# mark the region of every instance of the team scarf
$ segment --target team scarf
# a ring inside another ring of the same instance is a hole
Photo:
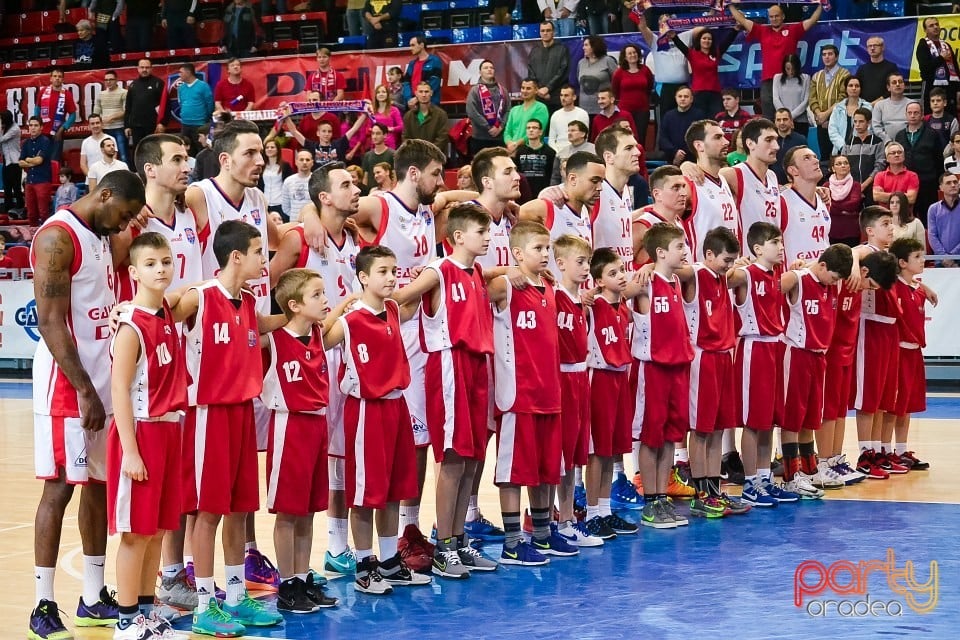
[[[66,89],[61,89],[58,93],[57,102],[52,114],[50,111],[50,100],[51,94],[54,90],[49,86],[45,86],[41,92],[40,99],[40,109],[42,119],[52,119],[51,133],[60,128],[65,122],[66,115],[65,113]]]
[[[944,86],[952,82],[958,82],[960,80],[952,53],[948,44],[942,40],[934,41],[929,38],[925,38],[931,56],[936,57],[941,57],[944,61],[944,66],[940,66],[936,69],[933,84]]]
[[[651,0],[651,8],[669,11],[680,8],[690,8],[722,12],[725,5],[729,4],[729,0]],[[727,16],[703,16],[707,18],[717,18],[718,22],[705,22],[687,23],[686,20],[696,20],[696,18],[689,18],[673,19],[667,23],[673,31],[685,31],[701,26],[705,27],[714,26],[719,27],[736,25],[736,21]],[[634,4],[628,17],[633,22],[639,25],[644,13],[643,3],[639,1]],[[780,0],[772,2],[771,6],[775,4],[810,4],[809,0]],[[658,50],[665,50],[668,46],[670,39],[662,35],[657,40]],[[832,7],[830,0],[819,0],[825,12],[830,11]],[[675,26],[669,22],[676,22]]]
[[[500,94],[499,104],[495,106],[493,100],[492,93],[487,86],[482,82],[478,84],[478,92],[481,103],[482,114],[490,127],[500,126],[500,113],[502,113],[504,105],[504,97],[506,94],[504,87],[498,83]]]
[[[369,112],[365,100],[342,100],[340,101],[290,102],[277,109],[255,110],[233,112],[233,117],[237,119],[258,121],[269,120],[276,120],[278,124],[284,119],[291,116],[311,113],[330,112]]]

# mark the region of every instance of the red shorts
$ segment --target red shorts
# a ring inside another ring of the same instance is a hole
[[[180,527],[181,504],[181,426],[179,420],[169,421],[138,421],[134,422],[137,446],[148,476],[145,481],[135,481],[123,475],[122,467],[123,452],[115,421],[110,424],[107,440],[107,495],[108,525],[110,534],[125,533],[152,536],[163,530],[176,530]]]
[[[780,426],[786,431],[797,433],[803,429],[818,430],[823,422],[823,400],[826,363],[826,354],[787,345],[784,362],[784,378],[785,400],[783,416]]]
[[[658,449],[668,442],[680,442],[690,428],[689,404],[690,400],[690,364],[674,365],[665,365],[645,361],[636,362],[638,397],[643,389],[645,396],[642,406],[642,427],[639,433],[639,439],[642,444],[653,449]],[[637,413],[640,413],[641,405],[637,404]]]
[[[495,472],[495,483],[525,486],[558,485],[560,481],[562,463],[560,414],[532,414],[507,412],[498,417],[497,448],[497,462]]]
[[[893,413],[896,408],[898,383],[899,333],[896,324],[889,324],[861,318],[855,361],[855,381],[851,388],[851,408],[870,414],[875,413],[879,410]]]
[[[690,370],[690,393],[689,398],[690,428],[698,433],[709,434],[715,431],[737,427],[736,414],[733,362],[732,352],[728,351],[721,352],[707,351],[695,348]]]
[[[347,396],[344,408],[345,441],[350,444],[346,450],[345,488],[347,506],[377,509],[385,509],[387,504],[417,497],[418,491],[416,452],[413,433],[410,428],[411,420],[404,397],[370,400]]]
[[[631,387],[630,374],[628,370],[620,371],[601,369],[589,369],[590,419],[590,454],[602,457],[611,457],[630,452],[632,448],[632,426],[635,408],[633,395],[630,391]]]
[[[745,337],[739,340],[735,354],[735,383],[737,390],[737,414],[741,425],[754,430],[769,430],[782,422],[783,406],[783,374],[782,369],[783,343],[776,341],[766,342]]]
[[[267,446],[267,495],[266,506],[271,513],[279,513],[295,516],[305,516],[328,509],[329,490],[327,454],[328,434],[326,415],[273,411],[269,425],[269,436]]]
[[[259,509],[259,489],[256,432],[252,400],[240,404],[222,405],[202,405],[188,408],[182,440],[183,462],[182,508],[185,513],[200,511],[222,515],[253,512]]]
[[[561,388],[561,428],[562,450],[562,467],[564,471],[571,471],[574,467],[587,464],[589,458],[591,409],[589,398],[589,376],[586,370],[574,372],[560,372]]]
[[[894,414],[898,416],[903,416],[914,413],[926,411],[926,385],[925,368],[921,349],[901,348],[899,354],[899,386]]]
[[[853,362],[844,362],[835,350],[828,350],[826,356],[826,369],[824,381],[823,412],[823,421],[830,421],[846,418],[848,402],[853,375]]]
[[[451,450],[462,458],[484,460],[488,439],[489,385],[488,356],[459,349],[447,349],[427,354],[426,375],[426,387],[431,391],[427,395],[427,423],[436,461],[442,462],[446,451]]]

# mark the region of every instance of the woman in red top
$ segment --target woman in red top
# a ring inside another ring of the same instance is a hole
[[[619,104],[620,109],[630,113],[633,118],[637,128],[637,134],[642,138],[638,141],[644,146],[650,117],[650,94],[654,91],[655,83],[654,77],[650,69],[643,64],[640,50],[636,45],[628,44],[620,51],[619,60],[619,67],[614,71],[611,81],[611,85]]]
[[[715,39],[713,32],[702,27],[694,30],[690,49],[685,45],[678,35],[674,35],[673,42],[689,61],[691,69],[691,89],[694,95],[693,108],[699,108],[704,114],[716,114],[723,110],[721,93],[722,89],[719,78],[719,64],[723,55],[736,38],[738,30],[728,29]]]

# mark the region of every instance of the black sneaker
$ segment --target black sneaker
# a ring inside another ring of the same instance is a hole
[[[308,598],[314,602],[320,608],[329,608],[336,607],[339,603],[338,599],[325,594],[321,583],[315,579],[316,575],[313,571],[308,573],[305,583],[305,592]]]
[[[278,611],[297,614],[315,613],[319,608],[318,604],[311,599],[307,594],[306,589],[306,584],[300,577],[295,577],[281,582],[278,589],[277,606]]]
[[[606,516],[602,518],[612,531],[613,531],[617,534],[635,534],[639,531],[637,525],[628,522],[615,514]]]
[[[590,535],[601,538],[603,540],[611,540],[616,538],[617,536],[616,532],[612,529],[604,518],[600,516],[595,516],[584,523]]]
[[[28,638],[38,638],[42,640],[72,637],[63,624],[56,602],[48,600],[41,600],[31,614],[29,625]]]
[[[387,584],[397,586],[419,586],[428,585],[432,582],[430,576],[413,572],[409,569],[398,552],[391,558],[380,563],[379,568],[380,575]]]
[[[392,593],[393,589],[383,578],[379,572],[379,564],[376,556],[371,555],[358,562],[356,572],[354,587],[358,592],[376,595],[384,595]]]
[[[732,451],[723,456],[721,464],[721,478],[730,484],[743,485],[745,480],[745,476],[742,461],[738,451]]]

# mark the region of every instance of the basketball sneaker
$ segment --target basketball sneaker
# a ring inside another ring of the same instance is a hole
[[[801,499],[805,500],[822,499],[825,492],[814,484],[814,476],[808,475],[801,472],[797,472],[792,480],[783,485],[784,490],[797,494]]]
[[[916,457],[913,451],[908,451],[900,456],[901,460],[904,464],[909,464],[911,471],[922,471],[929,470],[930,466],[928,462],[922,461]]]
[[[744,469],[739,452],[735,451],[731,451],[723,455],[721,463],[721,471],[720,475],[723,480],[731,484],[743,485],[745,481]]]
[[[331,555],[329,550],[325,552],[324,559],[324,572],[331,573],[348,576],[353,576],[356,572],[357,561],[355,553],[351,548],[347,547],[345,551],[335,556]]]
[[[295,577],[281,582],[278,590],[277,601],[277,607],[278,611],[298,614],[303,614],[316,612],[320,608],[316,602],[307,595],[306,590],[306,584],[300,577]]]
[[[632,482],[636,491],[638,495],[643,496],[644,492],[643,487],[642,477],[638,470],[634,475],[632,479]]]
[[[477,520],[471,521],[467,521],[464,525],[464,532],[469,535],[471,539],[486,542],[503,542],[505,535],[504,530],[486,519],[482,514],[478,514]]]
[[[784,485],[776,484],[768,480],[763,480],[762,483],[769,495],[774,498],[780,503],[789,502],[789,503],[798,502],[801,498],[800,494],[799,494],[794,491],[789,489]]]
[[[669,480],[667,491],[669,497],[681,499],[691,499],[696,495],[696,491],[689,476],[689,465],[686,463],[679,463],[672,468]]]
[[[77,613],[74,619],[74,624],[79,627],[115,626],[119,619],[119,606],[112,593],[108,592],[107,588],[103,587],[98,601],[92,605],[86,605],[81,595],[79,601]]]
[[[385,561],[379,563],[378,569],[381,576],[388,585],[395,586],[422,586],[431,584],[431,577],[411,571],[406,565],[399,553]]]
[[[828,463],[837,475],[843,480],[845,485],[851,485],[860,482],[867,477],[858,471],[854,470],[847,462],[844,454],[840,454],[828,459]]]
[[[617,533],[611,528],[604,518],[598,515],[585,522],[584,525],[591,536],[599,538],[604,541],[616,539]]]
[[[195,586],[191,586],[188,581],[185,567],[172,577],[161,577],[161,583],[157,590],[157,599],[163,604],[183,610],[194,610],[198,605],[198,598]]]
[[[432,573],[441,577],[453,579],[464,579],[469,577],[470,571],[461,561],[456,538],[453,538],[446,542],[438,541],[434,554],[432,564]]]
[[[725,507],[726,515],[744,515],[752,510],[752,506],[744,502],[743,500],[729,496],[725,493],[721,493],[719,499]]]
[[[678,525],[671,515],[665,509],[661,501],[657,500],[645,504],[641,513],[641,524],[644,526],[659,529],[669,529],[676,528]]]
[[[160,636],[153,628],[148,622],[144,615],[141,614],[131,621],[127,622],[125,626],[121,628],[121,622],[115,628],[112,636],[113,640],[159,640]]]
[[[329,608],[336,607],[339,603],[338,598],[326,595],[322,586],[326,584],[327,580],[312,570],[309,570],[305,582],[305,593],[319,608]]]
[[[255,548],[251,548],[246,550],[244,566],[245,585],[248,590],[260,590],[276,592],[279,588],[280,580],[279,572],[269,559]]]
[[[741,500],[748,505],[756,507],[771,508],[778,507],[779,501],[769,494],[765,483],[746,480],[743,486]]]
[[[586,511],[587,501],[587,496],[585,486],[579,484],[574,486],[574,509]]]
[[[530,543],[533,549],[546,556],[571,557],[579,554],[579,550],[577,546],[571,544],[560,535],[554,525],[551,525],[550,532],[550,536],[544,539],[532,539]]]
[[[162,612],[155,608],[146,619],[147,625],[152,628],[154,635],[157,640],[189,640],[189,634],[185,632],[179,632],[174,629],[169,618],[164,617]]]
[[[457,542],[458,547],[457,551],[462,564],[470,571],[495,571],[498,567],[498,563],[494,560],[482,554],[480,550],[473,545],[474,541],[471,539],[469,534],[465,533]]]
[[[638,494],[632,482],[629,481],[624,473],[620,472],[614,480],[611,487],[610,500],[610,507],[616,509],[623,509],[634,510],[641,509],[643,505],[643,500],[642,495]]]
[[[840,489],[844,487],[845,483],[843,479],[829,464],[828,460],[819,460],[817,467],[817,472],[810,478],[815,487],[822,489]]]
[[[668,515],[672,518],[678,526],[685,526],[689,525],[689,520],[684,516],[680,514],[676,511],[676,507],[671,498],[668,497],[661,500],[663,507]]]
[[[430,573],[435,551],[435,545],[431,544],[417,527],[411,523],[406,526],[401,537],[398,541],[398,550],[405,563],[411,570],[422,573]]]
[[[31,640],[70,640],[74,637],[65,627],[60,617],[60,612],[55,601],[42,599],[31,613],[27,636]]]
[[[690,502],[690,514],[694,516],[708,518],[721,518],[726,515],[727,510],[726,506],[719,498],[708,495],[706,492],[699,492],[695,498]]]
[[[374,595],[386,595],[392,593],[393,587],[385,581],[379,571],[379,565],[376,556],[371,555],[358,562],[355,576],[354,589],[359,592]]]
[[[899,456],[894,452],[888,452],[882,448],[880,454],[876,457],[875,462],[885,471],[890,474],[905,474],[909,472],[910,468],[902,463]]]
[[[260,601],[250,597],[247,592],[238,604],[232,605],[228,603],[224,603],[222,607],[223,611],[233,617],[236,621],[245,626],[249,626],[258,627],[275,625],[283,621],[282,615],[276,612],[270,610]]]
[[[524,566],[542,566],[548,564],[551,560],[535,549],[528,542],[521,542],[513,548],[504,547],[499,561],[502,564]]]
[[[778,454],[771,463],[771,475],[782,478],[784,474],[784,469],[783,456]]]
[[[877,462],[877,455],[873,449],[862,451],[858,459],[856,470],[864,475],[869,479],[878,479],[885,480],[889,478],[889,473],[882,468]]]
[[[194,611],[191,631],[195,634],[214,636],[219,638],[228,637],[240,637],[245,635],[246,629],[243,624],[236,620],[223,610],[215,598],[211,596],[207,608],[202,612]]]
[[[567,521],[562,526],[558,526],[558,534],[567,542],[578,547],[596,547],[603,546],[604,542],[600,537],[591,535],[584,523],[579,521]]]
[[[604,521],[611,530],[618,535],[627,534],[635,534],[639,531],[637,525],[630,523],[619,516],[614,514],[602,517]]]

